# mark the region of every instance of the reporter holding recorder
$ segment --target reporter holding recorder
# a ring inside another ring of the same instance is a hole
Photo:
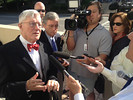
[[[67,80],[67,86],[69,90],[71,93],[72,95],[73,93],[73,99],[76,100],[85,100],[82,93],[82,89],[81,86],[77,80],[75,80],[72,76],[68,76],[70,77],[66,78]],[[133,96],[133,92],[132,94],[133,90],[133,81],[131,84],[121,91],[119,92],[114,96],[113,96],[107,100],[132,100]]]
[[[85,67],[91,72],[96,73],[100,73],[104,75],[106,77],[111,81],[112,81],[113,84],[111,84],[115,87],[112,87],[113,93],[115,94],[119,92],[125,84],[127,81],[125,79],[118,77],[117,73],[118,71],[122,71],[127,75],[130,77],[132,77],[133,75],[133,56],[132,52],[133,48],[133,38],[132,38],[129,44],[129,46],[128,46],[123,49],[122,50],[114,59],[111,65],[111,70],[108,69],[102,64],[104,61],[102,61],[102,63],[94,59],[92,58],[91,58],[84,56],[86,58],[82,59],[77,59],[77,62],[81,65]],[[95,63],[99,66],[96,67],[92,67],[94,66],[89,64],[91,63]],[[91,66],[90,67],[83,65],[82,62],[87,64]]]
[[[66,84],[67,88],[69,91],[70,92],[71,92],[70,100],[72,99],[73,100],[73,99],[76,100],[85,100],[83,95],[82,92],[82,88],[78,80],[76,80],[71,76],[69,74],[69,77],[66,77],[66,81],[67,79]]]

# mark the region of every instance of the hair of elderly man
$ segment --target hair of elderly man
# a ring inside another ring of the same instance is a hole
[[[48,20],[59,20],[59,17],[57,13],[55,12],[50,12],[46,13],[46,14],[43,18],[43,24],[46,24]]]
[[[29,17],[33,18],[35,14],[38,14],[40,17],[40,14],[38,13],[39,12],[33,9],[27,9],[29,10],[24,10],[21,14],[20,12],[19,19],[19,23],[21,23],[25,20],[26,20],[27,17]],[[41,21],[41,16],[40,19]]]

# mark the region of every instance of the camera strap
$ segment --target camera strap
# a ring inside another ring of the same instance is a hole
[[[86,43],[84,45],[84,51],[88,51],[88,38],[89,36],[99,24],[99,22],[90,32],[88,35],[87,30],[87,26],[86,29],[86,36],[87,34]]]

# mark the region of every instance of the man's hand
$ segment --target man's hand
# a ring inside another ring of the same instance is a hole
[[[84,55],[83,54],[84,59],[77,59],[77,61],[80,65],[80,63],[84,63],[88,65],[93,64],[91,63],[95,63],[95,59],[90,57],[88,57]]]
[[[66,67],[69,66],[69,63],[66,59],[60,58],[57,59],[61,62],[62,66]]]
[[[59,91],[59,89],[60,85],[59,85],[58,81],[54,80],[48,80],[47,87],[48,92],[55,91]]]
[[[46,83],[42,82],[42,80],[41,79],[37,79],[38,75],[38,71],[33,77],[28,80],[27,80],[26,84],[26,88],[27,90],[36,91],[40,91],[40,90],[44,91],[48,88],[44,85]]]
[[[81,65],[87,68],[90,72],[97,73],[101,73],[103,71],[104,67],[102,63],[97,60],[96,60],[92,58],[86,57],[83,59],[77,59],[77,62]],[[91,63],[97,64],[97,67],[93,66],[93,64]],[[82,64],[84,63],[88,65],[86,65]]]
[[[72,94],[74,95],[78,93],[82,93],[82,88],[78,80],[76,80],[71,76],[70,76],[66,78],[67,80],[67,87]]]

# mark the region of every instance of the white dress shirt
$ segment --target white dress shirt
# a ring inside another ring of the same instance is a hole
[[[42,78],[42,73],[41,69],[40,58],[39,52],[34,49],[31,49],[31,52],[28,51],[27,44],[33,44],[31,43],[29,42],[22,37],[22,36],[21,34],[19,38],[25,48],[30,56],[32,60],[35,65],[38,72],[39,72]],[[37,42],[33,43],[34,44],[37,44],[35,43]]]
[[[133,100],[133,82],[131,82],[131,84],[121,91],[114,96],[109,99],[110,100]]]
[[[83,94],[82,93],[78,93],[74,95],[74,100],[85,100]]]
[[[120,71],[120,70],[124,72],[124,73],[130,77],[132,77],[133,75],[133,62],[129,59],[126,57],[126,55],[128,51],[129,46],[128,46],[123,49],[121,51],[117,56],[115,56],[114,60],[112,62],[110,69],[113,70]],[[122,89],[123,85],[120,86],[122,87],[117,87],[121,84],[123,83],[121,82],[122,83],[118,83],[118,85],[114,84],[112,84],[113,93],[116,94],[117,93]]]

